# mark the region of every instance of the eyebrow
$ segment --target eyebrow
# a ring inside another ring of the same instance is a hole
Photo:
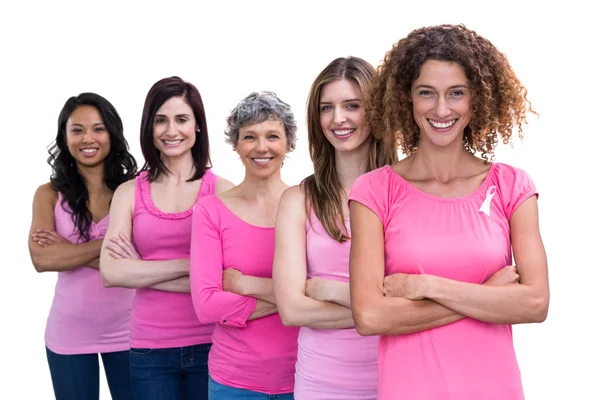
[[[448,88],[448,89],[452,89],[461,88],[469,89],[469,85],[459,84],[457,85],[453,85]],[[430,85],[422,84],[421,84],[417,86],[416,85],[415,89],[422,88],[434,89],[435,90],[436,88]]]
[[[84,127],[84,125],[79,123],[72,123],[68,126],[75,126]],[[104,125],[104,123],[102,122],[96,122],[91,125],[93,126]]]
[[[188,114],[184,114],[186,113],[182,114],[178,114],[174,116],[176,117],[192,117]],[[163,114],[155,114],[154,118],[159,117],[161,117],[166,118],[167,116]]]
[[[356,98],[354,99],[350,99],[341,101],[344,103],[349,102],[358,102],[362,101],[362,99]],[[332,102],[322,102],[322,101],[318,104],[332,104]]]

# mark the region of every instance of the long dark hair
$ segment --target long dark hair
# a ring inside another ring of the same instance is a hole
[[[182,97],[192,109],[197,126],[195,143],[191,149],[195,170],[194,175],[187,181],[193,181],[202,178],[206,170],[211,167],[209,139],[205,112],[201,96],[197,88],[192,84],[176,76],[160,79],[152,86],[147,95],[145,102],[142,116],[140,138],[141,148],[145,161],[142,171],[148,171],[149,182],[157,179],[160,174],[170,173],[160,158],[160,152],[154,145],[153,120],[158,109],[168,100],[173,97]]]
[[[95,107],[101,115],[110,137],[110,151],[103,164],[104,170],[103,180],[105,184],[111,191],[115,191],[120,184],[134,177],[138,166],[134,158],[129,152],[128,144],[123,135],[123,125],[121,119],[113,105],[100,95],[93,93],[82,93],[67,100],[60,113],[58,120],[58,132],[55,140],[49,147],[48,151],[50,155],[47,161],[52,168],[52,174],[50,180],[52,188],[63,195],[62,204],[66,203],[72,211],[72,219],[79,232],[80,240],[89,241],[89,229],[91,225],[92,215],[88,207],[89,199],[89,194],[84,177],[80,173],[76,165],[75,160],[68,149],[66,139],[66,124],[74,110],[81,106],[86,105]]]

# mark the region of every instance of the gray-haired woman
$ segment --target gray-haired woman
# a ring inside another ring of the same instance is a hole
[[[221,194],[204,199],[196,205],[193,218],[190,264],[190,282],[193,301],[197,316],[202,323],[216,323],[212,338],[213,345],[209,354],[209,399],[268,399],[275,395],[280,399],[293,399],[294,371],[297,353],[298,328],[285,327],[277,312],[271,279],[275,236],[274,228],[279,199],[288,186],[281,180],[280,171],[286,154],[295,147],[296,125],[291,108],[271,92],[251,93],[238,104],[227,119],[226,139],[239,155],[246,169],[245,178],[241,184]]]

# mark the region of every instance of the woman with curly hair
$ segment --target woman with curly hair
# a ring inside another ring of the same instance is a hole
[[[358,331],[364,335],[381,335],[379,366],[379,399],[524,399],[521,379],[512,341],[511,324],[543,322],[548,312],[549,292],[546,256],[538,225],[537,191],[530,177],[521,169],[492,161],[498,138],[508,144],[515,130],[520,137],[527,113],[532,111],[525,90],[503,54],[486,39],[461,25],[443,25],[417,29],[400,41],[387,53],[370,92],[367,113],[373,132],[394,137],[407,155],[406,159],[360,176],[349,194],[352,238],[350,269],[352,310]]]
[[[67,100],[58,118],[58,132],[54,143],[50,149],[48,161],[52,168],[50,182],[38,187],[33,202],[33,214],[29,247],[32,262],[38,272],[54,271],[58,272],[55,294],[47,322],[45,335],[46,349],[55,396],[59,400],[81,399],[90,400],[99,398],[99,355],[100,353],[112,399],[128,400],[133,398],[129,370],[129,327],[131,303],[134,291],[121,288],[104,288],[98,268],[102,241],[108,225],[109,204],[117,187],[134,176],[137,167],[123,134],[123,124],[113,105],[100,95],[93,93],[82,93]]]

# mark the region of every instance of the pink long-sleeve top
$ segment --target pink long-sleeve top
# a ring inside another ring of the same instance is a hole
[[[213,324],[201,324],[196,317],[190,294],[170,292],[146,288],[136,289],[131,316],[131,348],[174,348],[209,343],[213,328]],[[150,183],[144,170],[136,179],[135,205],[132,223],[133,241],[140,255],[143,260],[168,260],[189,258],[193,207],[181,212],[169,213],[159,210],[152,200]],[[215,193],[217,177],[209,168],[203,176],[196,203],[204,197]]]
[[[258,302],[255,298],[224,291],[222,287],[222,274],[225,269],[234,268],[247,275],[271,279],[274,251],[275,233],[273,227],[261,227],[249,224],[238,217],[215,195],[204,199],[195,206],[193,217],[190,263],[190,282],[193,302],[199,321],[204,324],[216,323],[212,338],[213,345],[209,354],[208,366],[211,378],[222,385],[270,394],[293,393],[295,364],[297,355],[298,328],[284,326],[278,313],[248,321]]]

